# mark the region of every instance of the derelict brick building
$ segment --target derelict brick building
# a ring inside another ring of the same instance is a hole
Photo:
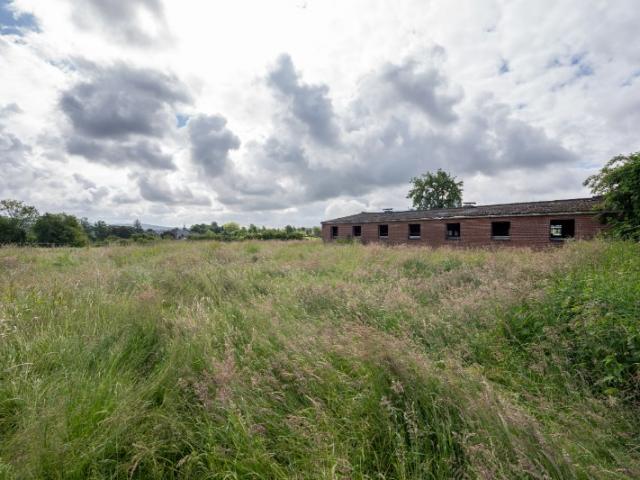
[[[569,238],[586,239],[593,237],[605,227],[599,221],[595,210],[599,197],[576,199],[478,206],[465,206],[458,208],[401,211],[365,212],[322,222],[322,237],[325,242],[350,238],[364,242],[382,242],[392,244],[404,243],[437,247],[446,245],[472,247],[479,246],[504,245],[538,247],[558,244]]]

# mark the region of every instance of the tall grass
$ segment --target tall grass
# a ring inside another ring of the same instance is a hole
[[[593,241],[544,252],[523,250],[462,251],[352,245],[323,245],[317,242],[223,244],[215,242],[181,243],[87,249],[0,249],[0,478],[394,478],[636,478],[640,476],[640,426],[637,419],[640,337],[640,247],[636,244]]]

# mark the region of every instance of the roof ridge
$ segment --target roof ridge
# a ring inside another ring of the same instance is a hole
[[[336,223],[341,221],[350,222],[358,220],[367,221],[394,221],[400,218],[411,219],[445,218],[494,216],[499,215],[528,215],[562,213],[576,213],[580,212],[585,213],[591,209],[587,206],[596,202],[602,198],[601,196],[593,196],[576,198],[505,203],[434,209],[406,210],[389,212],[377,211],[363,212],[325,220],[321,223]]]
[[[498,203],[462,206],[458,207],[449,207],[425,209],[394,210],[389,212],[379,211],[362,211],[361,214],[378,214],[389,213],[393,214],[397,213],[420,212],[425,212],[437,210],[452,210],[474,208],[517,205],[528,204],[535,204],[555,202],[563,202],[583,200],[595,200],[602,197],[600,196],[593,196],[589,197],[581,197],[565,199],[546,200],[526,201],[520,202]]]

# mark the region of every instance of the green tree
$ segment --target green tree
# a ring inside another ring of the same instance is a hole
[[[0,243],[25,243],[29,238],[31,229],[38,216],[38,212],[35,207],[27,205],[22,202],[17,200],[5,199],[0,202]]]
[[[439,169],[436,173],[428,172],[419,177],[415,177],[411,179],[412,187],[407,195],[412,201],[414,208],[419,209],[450,208],[462,206],[462,193],[463,181],[456,182],[456,178],[443,170]]]
[[[144,230],[141,223],[139,219],[136,219],[133,224],[134,231],[139,234],[144,232]]]
[[[13,219],[8,217],[0,216],[0,244],[21,244],[27,242],[27,233],[24,229],[20,228],[17,222]]]
[[[97,238],[95,236],[94,225],[89,222],[88,218],[84,217],[82,217],[79,221],[82,227],[88,238],[93,241]]]
[[[110,234],[110,229],[106,222],[99,220],[94,223],[93,228],[93,232],[96,240],[100,240],[101,241],[106,239]]]
[[[223,231],[226,233],[233,234],[239,231],[240,227],[238,223],[234,222],[228,222],[223,225]]]
[[[594,195],[602,195],[602,201],[600,207],[602,220],[611,226],[609,231],[611,235],[622,238],[627,238],[640,241],[640,151],[627,155],[619,155],[611,159],[601,170],[598,174],[590,176],[585,180],[584,185],[589,187]]]
[[[202,223],[204,224],[195,224],[190,227],[190,231],[193,233],[200,234],[205,234],[210,231],[211,231],[211,227],[207,224]]]
[[[20,228],[27,229],[31,227],[38,217],[38,212],[35,207],[27,205],[20,201],[8,199],[0,201],[0,214],[16,220]]]
[[[63,214],[53,214],[47,213],[36,220],[33,228],[36,238],[39,243],[59,245],[84,246],[89,242],[85,232],[75,216]]]

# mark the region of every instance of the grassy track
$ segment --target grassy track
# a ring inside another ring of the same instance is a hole
[[[640,245],[593,241],[544,252],[522,250],[458,251],[292,242],[233,243],[171,242],[140,246],[81,249],[0,249],[0,478],[311,478],[393,479],[468,478],[640,478]]]

